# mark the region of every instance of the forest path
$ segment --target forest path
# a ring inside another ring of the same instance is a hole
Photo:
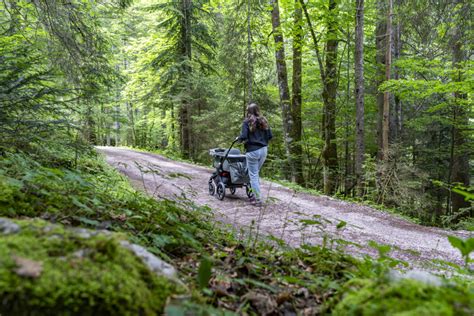
[[[325,196],[317,196],[296,192],[273,182],[263,181],[262,190],[264,198],[268,200],[265,206],[261,208],[250,205],[244,189],[238,189],[234,196],[227,193],[223,202],[208,194],[208,181],[213,169],[186,163],[174,161],[159,155],[114,147],[97,147],[98,151],[104,154],[107,162],[131,179],[134,184],[139,186],[155,198],[180,199],[184,196],[201,206],[208,205],[215,213],[217,219],[238,229],[242,227],[258,226],[260,233],[281,238],[293,246],[298,246],[302,243],[321,243],[325,234],[361,245],[348,245],[347,250],[354,255],[367,254],[376,257],[376,251],[367,244],[371,240],[392,246],[391,257],[408,262],[411,268],[427,270],[438,270],[431,264],[432,260],[441,260],[459,264],[463,262],[458,250],[453,248],[447,240],[447,235],[453,235],[464,238],[473,237],[473,233],[466,231],[449,231],[431,227],[420,226],[391,214],[353,203],[341,201]],[[321,221],[322,225],[305,225],[304,220]],[[335,227],[342,221],[348,222],[346,226],[340,230]]]

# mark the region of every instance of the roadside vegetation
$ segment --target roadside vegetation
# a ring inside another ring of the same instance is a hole
[[[371,314],[375,315],[405,312],[411,315],[429,314],[438,315],[470,315],[474,309],[474,289],[468,269],[456,267],[457,275],[447,279],[424,280],[423,276],[407,278],[394,274],[391,268],[401,263],[389,257],[390,248],[378,244],[379,259],[357,259],[345,254],[335,241],[320,245],[304,245],[294,250],[276,238],[257,237],[251,228],[240,232],[215,222],[211,210],[194,206],[192,201],[172,202],[155,200],[132,188],[126,179],[110,167],[91,148],[77,153],[71,148],[54,149],[44,146],[34,146],[30,151],[5,151],[0,160],[0,217],[11,219],[23,228],[19,234],[1,234],[0,294],[3,298],[0,312],[26,314],[34,310],[41,314],[70,308],[78,313],[97,312],[126,314],[141,313],[150,315],[164,310],[170,315],[183,315],[185,311],[203,315],[239,313],[253,315],[299,313],[305,315],[329,314],[346,315]],[[140,245],[177,268],[181,284],[163,282],[116,245],[120,238]],[[119,235],[97,237],[89,240],[78,239],[69,232],[70,227],[105,230]],[[43,267],[35,276],[19,274],[19,258],[30,260]],[[146,301],[134,300],[134,294],[147,290]],[[90,249],[88,255],[76,256],[79,249]],[[106,288],[120,288],[109,293]],[[62,236],[59,240],[51,236]]]

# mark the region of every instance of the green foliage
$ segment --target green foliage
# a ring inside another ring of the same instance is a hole
[[[469,266],[469,262],[470,262],[474,261],[474,260],[470,258],[470,254],[474,251],[474,238],[467,238],[466,240],[462,240],[462,239],[455,236],[448,236],[448,239],[452,246],[458,249],[461,253],[461,254],[465,261],[466,268],[470,267]]]
[[[200,263],[198,271],[198,283],[200,288],[203,289],[207,287],[212,273],[212,261],[207,257],[203,257],[203,258]]]
[[[474,311],[474,293],[471,288],[465,287],[461,285],[451,285],[445,284],[441,286],[428,285],[417,281],[406,279],[399,281],[391,281],[387,280],[377,281],[373,281],[365,279],[356,279],[347,283],[345,286],[348,291],[340,302],[331,313],[337,315],[441,315],[471,315]]]
[[[191,235],[200,228],[199,217],[208,215],[182,212],[178,206],[171,202],[156,203],[152,198],[146,197],[131,188],[124,178],[93,156],[83,157],[79,160],[78,170],[73,170],[62,168],[47,167],[36,162],[24,154],[9,154],[0,160],[0,185],[3,189],[0,194],[0,216],[16,217],[25,216],[46,218],[66,224],[81,225],[94,228],[107,228],[118,231],[127,231],[139,233],[138,239],[158,253],[171,250],[185,251],[190,248],[201,247],[199,242]],[[161,223],[153,226],[149,223]],[[187,217],[187,221],[182,220]]]
[[[38,315],[52,313],[71,314],[133,315],[131,314],[155,315],[163,310],[166,299],[170,294],[176,291],[176,287],[169,281],[154,274],[134,255],[128,250],[120,246],[118,236],[100,234],[86,238],[72,230],[40,220],[17,220],[21,232],[0,236],[0,294],[2,301],[0,312],[7,315],[25,315],[33,312]]]

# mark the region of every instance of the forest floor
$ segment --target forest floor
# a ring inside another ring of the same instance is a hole
[[[321,243],[325,240],[345,240],[344,244],[348,252],[359,257],[364,254],[376,257],[378,251],[370,245],[370,241],[391,246],[390,257],[408,263],[410,269],[437,271],[444,262],[462,264],[463,260],[458,250],[452,247],[448,241],[447,236],[452,235],[463,238],[472,237],[473,233],[466,231],[452,231],[418,225],[389,213],[354,203],[337,200],[326,196],[301,193],[269,181],[263,181],[262,190],[266,204],[261,208],[250,205],[244,189],[237,189],[236,195],[231,195],[228,191],[223,202],[208,194],[208,181],[213,169],[187,163],[174,161],[156,154],[140,152],[124,148],[110,147],[96,147],[105,156],[107,162],[131,179],[133,184],[158,199],[191,200],[199,206],[209,206],[219,221],[231,225],[237,230],[243,229],[247,231],[251,229],[260,234],[279,238],[296,247],[304,243]],[[337,225],[343,221],[348,224],[338,230]]]

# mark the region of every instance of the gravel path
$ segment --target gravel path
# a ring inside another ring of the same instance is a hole
[[[157,198],[178,199],[189,198],[199,205],[208,205],[215,213],[218,219],[237,228],[253,226],[253,230],[268,235],[272,235],[284,240],[293,246],[298,246],[302,243],[321,243],[325,235],[355,243],[345,246],[349,252],[356,255],[367,254],[376,257],[376,251],[367,245],[370,240],[393,246],[389,256],[409,263],[411,268],[437,271],[439,269],[431,262],[440,260],[459,264],[463,262],[458,250],[453,248],[447,240],[447,234],[465,238],[474,236],[473,232],[463,231],[450,231],[417,225],[395,216],[369,207],[337,200],[326,196],[317,196],[296,192],[273,182],[263,181],[262,192],[267,201],[266,205],[260,209],[249,204],[244,189],[238,189],[234,197],[228,193],[222,202],[208,194],[208,182],[212,169],[181,162],[177,162],[155,154],[134,151],[129,149],[113,147],[97,147],[98,151],[104,154],[108,163],[130,178],[135,185],[140,186],[149,194]],[[347,222],[346,226],[340,230],[335,227],[342,221]]]

